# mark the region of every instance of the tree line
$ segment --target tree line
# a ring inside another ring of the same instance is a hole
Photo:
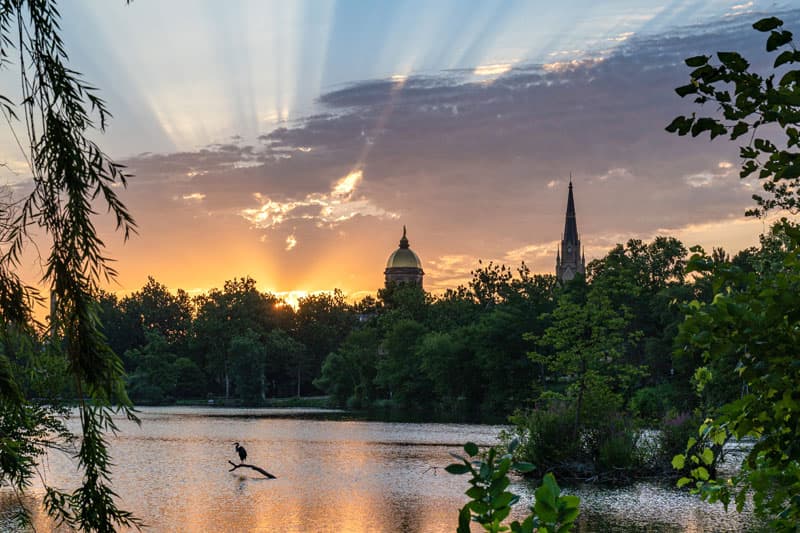
[[[687,249],[674,237],[659,237],[648,243],[633,239],[610,250],[606,256],[588,263],[586,276],[561,284],[551,275],[532,274],[524,263],[515,268],[493,263],[479,263],[466,284],[434,296],[414,285],[391,285],[359,301],[350,303],[340,290],[300,298],[296,310],[274,294],[259,291],[255,280],[247,277],[226,281],[223,287],[191,298],[185,290],[172,291],[151,277],[141,289],[122,297],[99,290],[97,300],[99,321],[106,341],[125,367],[129,395],[138,403],[169,403],[181,400],[226,400],[253,406],[277,397],[329,395],[332,406],[355,409],[392,408],[414,411],[420,416],[446,414],[467,419],[499,419],[529,407],[574,402],[573,423],[580,425],[600,408],[630,413],[645,421],[658,421],[671,412],[688,412],[701,401],[691,385],[701,361],[674,351],[675,339],[685,314],[682,305],[696,298],[709,302],[714,292],[706,276],[685,276]],[[716,248],[710,260],[753,270],[768,268],[786,246],[777,235],[763,236],[761,246],[742,251],[732,257]],[[715,401],[726,401],[740,388],[730,381],[705,388],[703,396]],[[75,394],[67,380],[57,388],[65,398]],[[713,372],[718,382],[725,373]]]

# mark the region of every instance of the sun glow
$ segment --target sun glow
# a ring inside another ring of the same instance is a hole
[[[239,214],[257,228],[270,229],[290,220],[305,220],[316,221],[318,226],[334,226],[358,215],[392,219],[397,218],[397,214],[385,210],[377,206],[369,199],[362,196],[354,199],[354,193],[363,180],[363,170],[354,170],[334,183],[329,193],[310,193],[300,200],[277,201],[255,192],[252,196],[262,205],[258,208],[248,208],[240,210]],[[296,240],[286,239],[286,250],[291,250],[296,244]],[[319,209],[314,213],[314,207]]]
[[[362,180],[363,176],[362,170],[354,170],[344,177],[338,180],[333,187],[332,194],[335,197],[342,197],[346,198],[350,196],[358,185]]]
[[[499,76],[508,72],[513,68],[513,61],[508,63],[499,63],[482,65],[478,66],[474,69],[473,74],[477,76]]]

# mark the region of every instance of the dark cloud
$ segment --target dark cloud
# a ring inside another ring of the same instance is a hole
[[[737,179],[738,149],[733,142],[680,138],[663,131],[673,117],[696,109],[676,96],[672,88],[687,82],[689,70],[681,62],[685,57],[718,50],[739,50],[758,67],[765,66],[764,36],[747,28],[759,16],[747,14],[711,25],[681,28],[666,34],[634,36],[612,52],[558,63],[516,66],[494,78],[462,70],[395,80],[369,80],[333,90],[318,97],[324,111],[261,136],[253,146],[239,138],[198,151],[133,157],[127,163],[137,174],[128,196],[141,220],[159,219],[159,239],[185,238],[184,247],[212,242],[221,247],[242,239],[281,259],[288,288],[317,272],[314,257],[360,254],[364,263],[357,268],[376,272],[368,283],[379,283],[384,259],[395,245],[399,224],[408,223],[413,245],[442,283],[463,274],[465,258],[521,257],[519,250],[529,250],[537,268],[550,269],[550,261],[540,248],[560,237],[569,172],[574,175],[579,227],[585,244],[606,243],[614,237],[651,235],[660,229],[702,224],[742,215],[753,191]],[[337,182],[354,170],[364,171],[350,201],[355,215],[337,222],[322,218],[314,197],[331,199]],[[267,200],[283,205],[300,202],[285,221],[260,230],[242,216],[243,210],[260,208]],[[799,26],[800,10],[781,13],[789,28]],[[296,247],[286,252],[286,237],[291,234],[297,241]],[[372,288],[344,280],[351,290]],[[154,238],[143,231],[142,239]]]

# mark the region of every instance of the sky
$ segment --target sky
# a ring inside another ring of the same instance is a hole
[[[535,272],[552,273],[563,226],[569,175],[573,178],[578,227],[588,260],[601,257],[618,242],[672,234],[688,245],[721,246],[732,252],[754,244],[768,223],[743,217],[759,184],[740,180],[737,143],[678,137],[663,131],[673,117],[696,110],[672,91],[689,80],[685,57],[722,50],[738,50],[762,71],[772,61],[763,53],[764,37],[749,26],[763,16],[778,14],[789,29],[800,30],[800,10],[795,2],[748,0],[569,0],[564,2],[459,0],[374,2],[365,0],[228,1],[112,1],[72,0],[61,5],[62,29],[72,65],[100,90],[115,118],[97,142],[135,175],[121,196],[138,222],[138,234],[125,244],[109,219],[100,217],[99,228],[120,276],[108,289],[122,294],[139,289],[151,275],[169,287],[200,293],[235,277],[252,276],[262,288],[294,300],[303,294],[339,288],[354,298],[375,292],[383,283],[384,264],[407,226],[410,243],[423,262],[425,288],[437,292],[466,282],[479,259],[517,266],[523,261]],[[29,175],[21,153],[4,125],[0,134],[0,183],[22,192]],[[0,75],[0,93],[14,96],[14,77],[8,71]],[[28,254],[22,267],[34,278],[42,272],[35,254]]]

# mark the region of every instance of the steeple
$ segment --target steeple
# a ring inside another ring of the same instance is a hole
[[[570,172],[566,213],[564,231],[561,242],[561,246],[557,253],[556,274],[557,278],[561,281],[567,281],[573,279],[576,274],[585,274],[585,257],[581,257],[581,245],[577,229],[576,212],[573,191],[572,177]]]
[[[566,214],[565,227],[563,236],[563,240],[568,243],[577,244],[579,243],[577,228],[576,217],[573,193],[573,184],[572,185],[571,175],[568,190],[568,196]]]

